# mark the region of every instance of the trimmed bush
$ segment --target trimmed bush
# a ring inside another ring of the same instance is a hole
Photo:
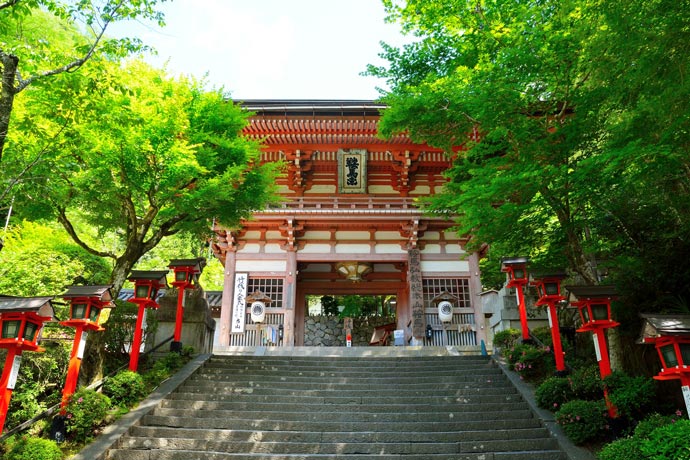
[[[104,382],[102,390],[104,394],[110,398],[112,404],[122,407],[131,408],[140,401],[147,395],[146,389],[146,385],[142,376],[135,372],[128,370],[124,370]]]
[[[516,345],[518,340],[521,336],[521,332],[515,329],[505,329],[507,330],[500,331],[494,334],[493,342],[494,346],[502,348],[505,350],[509,349]]]
[[[675,422],[678,417],[666,416],[656,413],[650,415],[643,420],[635,427],[634,434],[635,437],[641,439],[648,439],[653,431],[660,427],[668,425]]]
[[[31,437],[22,437],[13,444],[9,451],[4,458],[8,460],[63,460],[63,454],[61,450],[55,442],[47,439]]]
[[[520,345],[511,350],[511,360],[513,360],[513,369],[523,378],[527,380],[534,380],[542,378],[553,373],[554,369],[554,363],[551,355],[546,349],[529,345]]]
[[[601,460],[644,460],[641,449],[642,441],[635,437],[630,437],[617,440],[604,446],[597,456]]]
[[[656,429],[650,434],[649,438],[642,441],[641,451],[645,459],[656,460],[690,460],[690,420],[680,420],[673,423]]]
[[[575,370],[569,377],[574,394],[574,399],[589,400],[600,400],[603,396],[603,385],[601,379],[598,365],[592,365]]]
[[[604,382],[609,391],[609,400],[618,410],[619,416],[630,422],[642,419],[652,408],[655,396],[655,392],[652,378],[642,377],[644,376],[633,377],[629,376],[622,372],[617,371],[606,378]]]
[[[570,379],[562,377],[550,377],[537,387],[535,394],[536,401],[539,407],[550,410],[554,412],[560,409],[563,404],[573,399],[575,395],[571,385]]]
[[[93,390],[87,389],[80,389],[72,395],[66,408],[66,425],[67,431],[73,438],[76,442],[85,442],[93,436],[96,429],[104,422],[111,405],[110,399],[106,396]]]
[[[553,347],[553,340],[551,330],[547,325],[542,327],[538,327],[531,330],[531,335],[535,337],[547,347]]]
[[[595,401],[573,400],[563,404],[560,410],[556,414],[556,421],[563,429],[566,434],[572,442],[579,445],[602,438],[607,425],[607,420],[604,414],[606,411],[603,401]]]

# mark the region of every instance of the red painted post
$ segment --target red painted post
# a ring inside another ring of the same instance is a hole
[[[5,364],[0,382],[0,435],[4,429],[4,425],[8,411],[11,398],[16,378],[22,351],[21,348],[12,347],[8,349]]]
[[[67,374],[61,402],[61,411],[62,416],[66,413],[65,409],[71,396],[75,391],[77,385],[81,362],[83,357],[84,343],[86,336],[83,331],[84,327],[82,325],[76,327],[73,345],[71,352],[68,370]]]
[[[527,315],[525,302],[523,288],[522,284],[516,284],[516,288],[518,299],[518,306],[521,326],[522,332],[522,342],[530,341],[530,333],[527,319]]]
[[[184,310],[185,289],[186,285],[184,286],[178,286],[178,296],[176,314],[176,320],[174,332],[174,342],[181,343],[181,334]],[[171,283],[174,285],[176,283]]]
[[[138,310],[137,319],[133,336],[133,339],[131,347],[130,356],[129,370],[136,372],[138,368],[138,364],[143,331],[143,320],[145,312],[145,303],[141,303],[137,302],[138,306]],[[133,298],[130,302],[134,301]]]
[[[562,373],[566,371],[565,363],[560,334],[560,329],[557,310],[555,303],[549,303],[548,308],[549,321],[551,330],[554,356],[556,367],[556,371]]]

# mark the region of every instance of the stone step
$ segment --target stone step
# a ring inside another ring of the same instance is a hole
[[[347,442],[337,440],[333,442],[275,442],[262,440],[261,442],[245,441],[212,441],[182,438],[164,439],[159,437],[149,438],[137,438],[129,437],[122,442],[120,448],[133,449],[208,451],[230,453],[251,452],[257,454],[314,454],[318,455],[341,454],[377,454],[381,455],[442,454],[488,452],[498,452],[531,450],[551,450],[556,448],[556,441],[550,438],[494,440],[490,443],[483,441],[461,442],[444,442],[438,441],[428,442],[369,442],[361,441]]]
[[[231,453],[187,451],[142,450],[120,449],[110,450],[109,460],[242,460],[399,460],[403,458],[407,460],[566,460],[565,456],[560,450],[481,453],[426,454],[416,455],[406,455],[402,457],[398,455],[362,454],[345,455],[341,454],[329,455],[280,455],[245,453]]]
[[[390,413],[368,412],[363,408],[342,412],[309,412],[301,411],[295,412],[273,411],[245,411],[241,413],[229,410],[199,411],[191,409],[174,409],[158,408],[154,409],[152,415],[156,416],[185,418],[186,417],[209,418],[229,420],[261,417],[274,421],[342,422],[351,422],[368,423],[383,420],[390,422],[418,422],[422,423],[453,420],[456,418],[463,421],[473,420],[524,419],[532,417],[531,411],[524,405],[521,409],[489,410],[469,411],[464,410],[452,411],[422,412],[408,413]]]
[[[352,357],[224,356],[212,358],[181,386],[147,414],[109,451],[108,460],[485,460],[566,460],[565,455],[501,370],[486,357],[445,356],[406,357],[394,356],[371,358]]]
[[[512,391],[505,391],[500,394],[491,394],[471,392],[455,396],[434,396],[423,393],[415,396],[403,396],[399,395],[383,396],[362,396],[355,394],[332,396],[328,394],[320,396],[299,395],[295,394],[287,395],[271,392],[266,394],[252,393],[217,394],[206,394],[183,392],[177,392],[170,395],[165,401],[184,401],[189,405],[188,401],[211,402],[273,403],[294,403],[296,395],[300,397],[300,401],[305,405],[328,404],[361,404],[365,405],[386,404],[411,405],[420,404],[427,404],[432,405],[461,403],[478,404],[522,401],[521,397],[517,395],[515,389],[511,387]]]
[[[400,432],[396,431],[378,432],[350,432],[338,431],[334,432],[298,431],[221,430],[213,430],[142,426],[133,426],[130,431],[131,436],[137,438],[151,439],[157,437],[165,439],[185,438],[203,441],[250,442],[306,442],[315,443],[360,442],[375,443],[398,442],[471,442],[514,439],[527,440],[549,437],[546,428],[518,428],[510,429],[451,431],[421,432]]]
[[[488,402],[480,404],[458,401],[451,403],[432,404],[415,402],[408,404],[353,404],[349,403],[339,404],[330,404],[320,403],[306,404],[302,399],[298,401],[282,402],[232,402],[164,400],[160,407],[167,409],[178,409],[204,411],[232,411],[236,413],[253,411],[306,412],[312,413],[327,412],[341,412],[354,410],[360,412],[383,413],[453,413],[461,410],[468,412],[493,411],[509,411],[528,408],[525,403],[518,400],[511,402]]]
[[[540,422],[533,418],[508,418],[491,420],[474,413],[472,417],[456,417],[452,420],[417,422],[411,421],[393,422],[382,420],[369,422],[365,424],[360,421],[337,422],[332,421],[294,420],[245,419],[239,418],[232,419],[209,417],[182,417],[147,415],[142,418],[142,425],[215,430],[227,429],[281,431],[369,431],[373,432],[386,431],[413,432],[456,431],[481,430],[497,430],[527,428],[537,428],[541,426]]]

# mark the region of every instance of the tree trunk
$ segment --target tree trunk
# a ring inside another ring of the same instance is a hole
[[[19,61],[18,57],[4,52],[0,49],[0,69],[2,72],[2,80],[0,88],[0,163],[2,160],[2,155],[6,139],[9,129],[10,119],[13,106],[14,98],[17,92],[15,85],[15,78]]]
[[[79,381],[79,385],[88,385],[103,378],[105,373],[103,371],[106,357],[105,352],[105,344],[102,333],[90,333],[87,338],[84,356],[82,363]],[[128,249],[122,256],[117,259],[111,275],[111,281],[113,285],[112,292],[116,299],[132,268],[143,254],[143,244],[136,244],[134,250]],[[106,320],[105,327],[108,327]]]

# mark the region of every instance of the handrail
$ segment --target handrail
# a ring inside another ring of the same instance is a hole
[[[54,414],[62,403],[57,403],[31,419],[22,423],[0,435],[0,443],[10,436],[24,431],[37,422]],[[118,368],[99,380],[86,387],[88,389],[96,389],[101,387],[107,379],[112,377],[125,368],[129,366],[127,362]],[[174,336],[170,336],[151,349],[142,354],[143,357],[157,350],[167,343],[173,340]]]

